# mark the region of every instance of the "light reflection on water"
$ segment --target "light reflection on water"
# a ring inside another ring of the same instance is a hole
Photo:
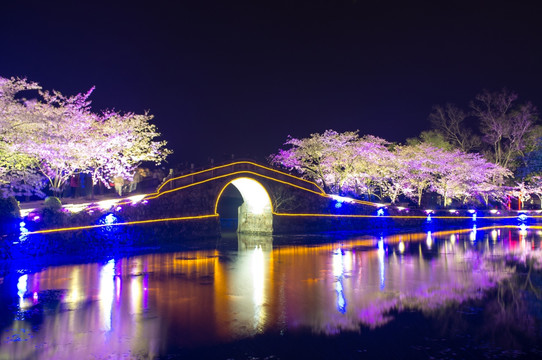
[[[384,237],[364,237],[317,245],[273,246],[272,237],[243,235],[238,240],[238,251],[203,250],[199,251],[145,255],[80,265],[51,267],[37,273],[17,274],[14,281],[2,281],[0,291],[12,295],[18,305],[10,323],[3,323],[0,358],[70,359],[81,354],[98,358],[115,355],[152,357],[176,348],[222,343],[255,335],[299,329],[309,329],[315,333],[334,334],[347,330],[357,331],[361,326],[376,328],[393,320],[390,310],[412,309],[429,312],[450,303],[483,297],[483,289],[491,289],[498,282],[510,276],[513,270],[502,261],[494,261],[497,255],[516,253],[520,257],[530,253],[539,256],[541,251],[540,233],[508,228],[475,229],[461,231],[407,234]]]

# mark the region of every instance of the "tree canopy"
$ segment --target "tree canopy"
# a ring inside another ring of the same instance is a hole
[[[361,198],[385,200],[396,203],[401,195],[421,205],[423,193],[430,191],[440,194],[443,200],[443,206],[448,206],[453,199],[461,203],[478,202],[487,205],[490,200],[502,201],[501,188],[505,180],[513,174],[507,169],[484,159],[480,154],[464,152],[458,149],[447,150],[424,143],[401,145],[394,145],[381,138],[368,135],[359,138],[357,131],[341,133],[332,130],[328,130],[321,134],[311,134],[309,138],[299,139],[289,137],[285,143],[286,147],[270,157],[271,163],[297,172],[301,175],[316,182],[329,192],[341,195],[348,195]]]
[[[137,166],[143,161],[151,161],[159,164],[172,152],[166,148],[166,141],[156,141],[160,134],[151,122],[153,115],[147,114],[122,113],[110,110],[96,113],[91,110],[89,98],[94,89],[72,96],[66,96],[57,91],[45,91],[36,83],[25,79],[13,78],[8,79],[0,77],[0,190],[2,196],[25,195],[33,194],[43,196],[42,190],[48,183],[52,191],[59,192],[68,178],[75,173],[87,173],[92,175],[93,183],[101,182],[108,187],[112,176],[121,176],[130,180]],[[37,97],[28,101],[23,95],[32,90]]]

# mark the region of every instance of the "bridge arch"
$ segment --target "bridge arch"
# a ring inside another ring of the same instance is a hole
[[[270,234],[273,232],[273,208],[271,199],[267,190],[259,181],[249,177],[237,177],[224,185],[219,192],[215,202],[215,214],[218,213],[218,205],[224,191],[228,186],[232,185],[237,188],[243,199],[243,203],[238,209],[238,222],[237,233],[247,233]]]

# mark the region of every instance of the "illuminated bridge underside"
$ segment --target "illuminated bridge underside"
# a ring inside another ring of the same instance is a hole
[[[231,184],[235,186],[241,194],[244,202],[238,209],[238,227],[237,231],[240,233],[265,233],[271,234],[273,231],[273,218],[271,200],[265,188],[258,181],[244,177],[233,180]]]

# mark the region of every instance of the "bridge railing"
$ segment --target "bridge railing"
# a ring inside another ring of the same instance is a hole
[[[169,179],[159,186],[158,192],[161,192],[181,187],[185,187],[194,184],[213,180],[229,176],[245,173],[277,181],[289,183],[312,192],[323,193],[322,189],[314,183],[275,169],[249,161],[239,161],[202,170]]]

